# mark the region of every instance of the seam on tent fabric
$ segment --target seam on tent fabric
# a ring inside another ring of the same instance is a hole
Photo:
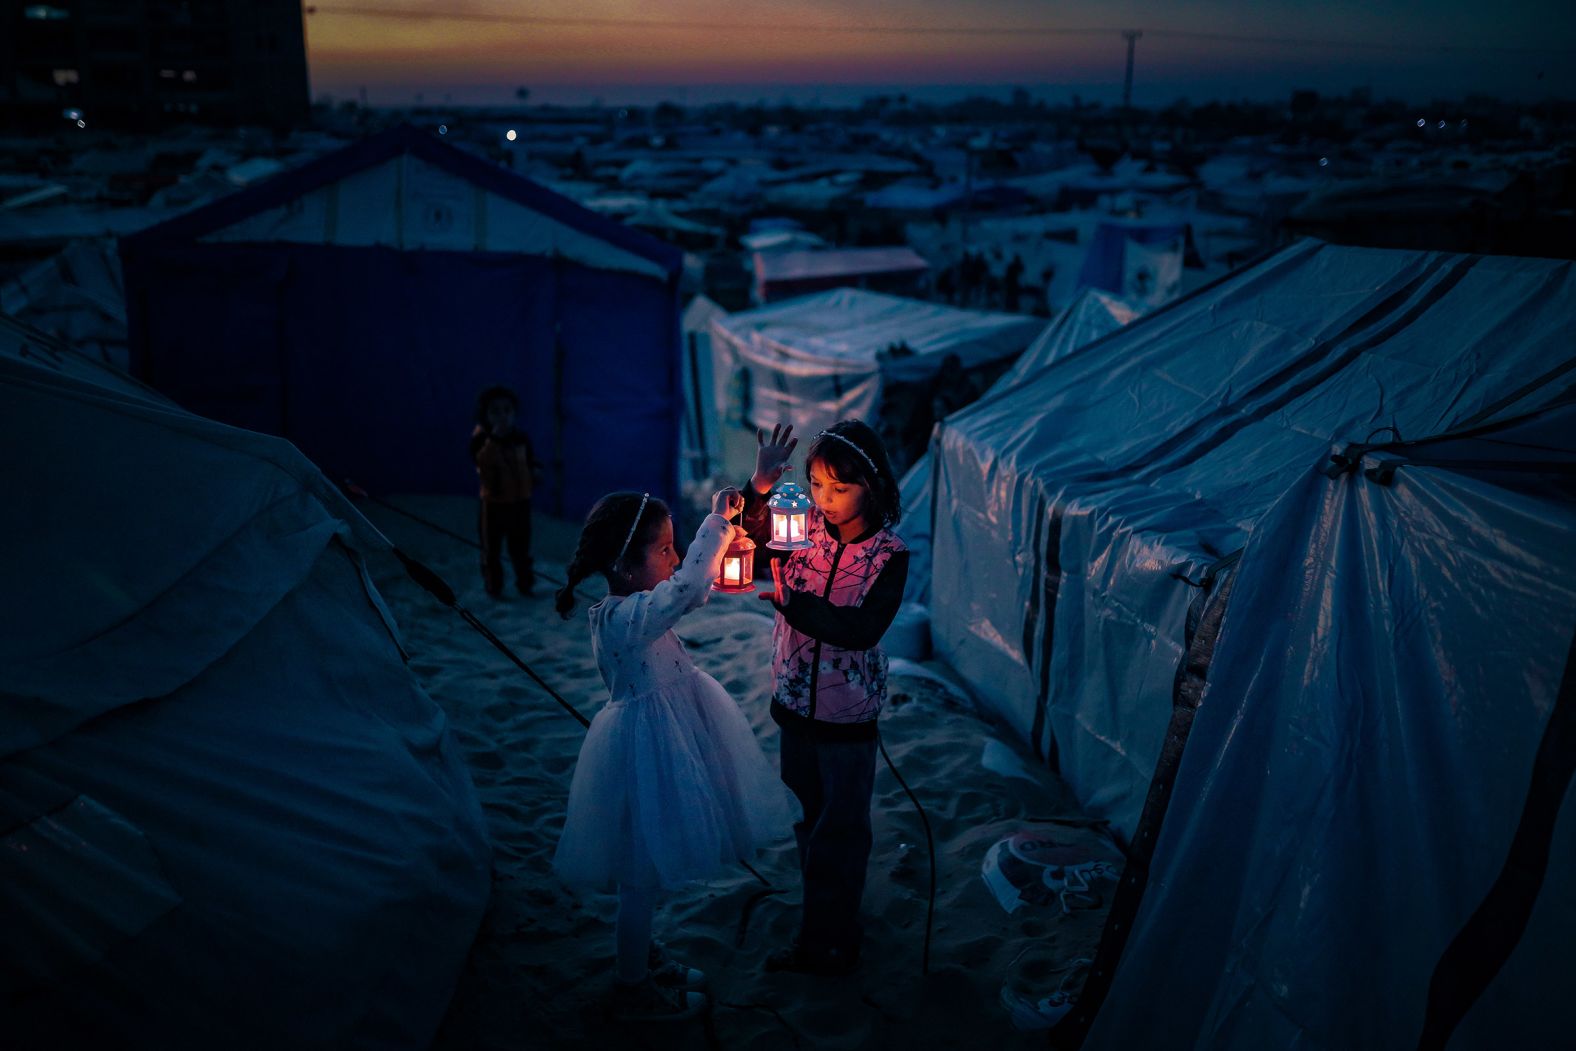
[[[1380,466],[1392,469],[1406,464],[1469,467],[1475,463],[1486,466],[1497,461],[1446,461],[1408,455],[1408,450],[1428,448],[1446,442],[1475,438],[1493,441],[1490,436],[1510,429],[1553,410],[1576,404],[1576,388],[1563,392],[1550,402],[1532,411],[1502,420],[1478,424],[1465,424],[1455,429],[1423,438],[1380,443],[1356,442],[1347,444],[1339,452],[1330,454],[1320,469],[1328,478],[1354,470],[1365,456],[1375,452],[1392,454],[1396,459]],[[1501,442],[1496,444],[1510,448],[1543,449],[1548,447],[1510,442]],[[1522,460],[1521,464],[1533,463],[1532,467],[1508,468],[1536,471],[1538,462]],[[1565,461],[1551,460],[1541,463],[1553,464]],[[1370,479],[1378,480],[1369,472]]]
[[[1077,1048],[1082,1044],[1114,981],[1114,976],[1147,887],[1151,865],[1191,727],[1199,707],[1235,578],[1234,571],[1207,579],[1220,579],[1220,590],[1194,598],[1204,603],[1198,626],[1177,669],[1173,684],[1173,713],[1132,843],[1127,848],[1127,865],[1118,884],[1087,979],[1072,1010],[1050,1030],[1049,1041],[1054,1048]],[[1213,570],[1227,568],[1231,564],[1223,559]],[[1234,563],[1237,555],[1226,556]]]
[[[1198,288],[1135,319],[1129,325],[1121,326],[1082,345],[1074,358],[1064,358],[1014,384],[998,389],[994,386],[954,415],[959,418],[965,418],[1014,393],[1022,383],[1046,374],[1049,368],[1055,368],[1070,360],[1082,360],[1088,351],[1127,336],[1133,331],[1148,332],[1150,328],[1139,328],[1195,302],[1228,281],[1242,280],[1263,264],[1280,254],[1305,249],[1307,254],[1297,256],[1299,266],[1325,248],[1325,243],[1313,238],[1302,238],[1292,246],[1268,249],[1238,268],[1211,280]],[[1259,280],[1267,275],[1253,275],[1250,280]]]
[[[1046,528],[1043,545],[1036,539],[1037,576],[1032,583],[1040,606],[1040,622],[1039,641],[1031,671],[1037,670],[1037,686],[1031,743],[1036,753],[1053,769],[1059,769],[1059,754],[1054,731],[1047,728],[1052,656],[1054,651],[1056,605],[1062,580],[1060,549],[1063,520],[1062,504],[1047,501],[1043,497],[1037,512],[1037,530],[1039,519],[1045,519]]]
[[[1426,1011],[1417,1046],[1420,1051],[1444,1050],[1459,1024],[1502,970],[1521,940],[1546,877],[1557,820],[1576,771],[1576,638],[1573,634],[1554,708],[1546,723],[1530,773],[1529,786],[1517,827],[1496,881],[1436,963],[1430,982]]]
[[[189,567],[162,590],[151,597],[126,617],[86,638],[71,644],[49,654],[33,657],[34,662],[56,660],[72,652],[94,644],[105,637],[134,623],[151,607],[160,603],[208,564],[218,553],[232,545],[236,539],[248,530],[259,517],[274,510],[295,496],[311,496],[309,493],[291,492],[262,507],[206,552],[201,559]],[[254,627],[294,590],[293,586],[253,622]],[[199,676],[213,663],[209,663],[197,672]]]
[[[345,543],[337,533],[331,538],[329,546],[336,548],[350,561],[362,586],[363,596],[388,634],[391,641],[405,663],[409,664],[411,657],[404,647],[391,613],[376,597],[377,593],[368,571],[365,561],[358,552]]]
[[[1316,349],[1322,352],[1336,351],[1332,358],[1321,352],[1311,371],[1276,394],[1271,393],[1309,365],[1308,355],[1277,371],[1235,405],[1225,406],[1207,415],[1126,467],[1141,478],[1179,469],[1224,444],[1252,424],[1257,423],[1332,379],[1366,352],[1400,332],[1453,290],[1482,257],[1474,255],[1434,264],[1384,300],[1342,332]],[[1239,408],[1259,398],[1265,399],[1248,413]]]
[[[1551,384],[1562,375],[1576,367],[1576,356],[1484,408],[1458,425],[1458,429],[1468,429],[1492,420],[1499,412],[1544,386]],[[1571,269],[1571,264],[1567,262],[1558,269],[1552,269],[1547,272],[1539,286],[1527,299],[1555,301],[1558,287]]]

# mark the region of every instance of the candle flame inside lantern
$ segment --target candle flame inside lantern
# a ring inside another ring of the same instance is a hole
[[[812,504],[807,494],[799,487],[791,483],[783,483],[768,501],[771,525],[771,539],[769,546],[781,550],[801,550],[811,546],[808,536],[808,517]]]

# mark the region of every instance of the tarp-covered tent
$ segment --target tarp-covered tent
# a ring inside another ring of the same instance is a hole
[[[1110,819],[1121,836],[1132,835],[1165,735],[1189,602],[1208,566],[1241,548],[1262,515],[1332,440],[1359,439],[1391,426],[1407,437],[1446,431],[1481,414],[1525,412],[1576,381],[1576,263],[1340,247],[1300,242],[1137,321],[1010,390],[987,396],[948,419],[936,438],[932,593],[949,598],[931,605],[935,649],[977,687],[981,700],[1060,770],[1090,813]]]
[[[1045,326],[1041,318],[968,310],[853,289],[840,289],[716,318],[711,325],[714,347],[731,370],[742,368],[748,373],[748,423],[768,428],[777,423],[789,423],[806,436],[843,418],[860,417],[874,424],[898,410],[892,394],[917,391],[933,379],[949,355],[956,355],[962,372],[994,378]],[[896,433],[903,432],[905,420],[889,418],[884,421]],[[920,441],[930,432],[926,421]]]
[[[1293,485],[1257,525],[1230,582],[1220,584],[1194,635],[1186,677],[1204,683],[1201,695],[1179,684],[1172,792],[1152,794],[1144,822],[1163,816],[1148,867],[1134,865],[1114,905],[1094,973],[1115,980],[1095,1012],[1104,983],[1092,978],[1076,1011],[1094,1014],[1085,1048],[1180,1047],[1227,1049],[1482,1048],[1570,1046],[1576,1011],[1568,992],[1576,900],[1576,400],[1505,423],[1432,440],[1339,451],[1340,461],[1305,462]]]
[[[396,627],[372,583],[364,560],[387,544],[289,443],[199,418],[32,331],[0,318],[0,492],[0,549],[6,552],[0,628],[0,1010],[7,1047],[424,1048],[439,1024],[490,895],[490,852],[483,815],[445,717],[407,668]]]
[[[1135,320],[1143,313],[1142,309],[1116,296],[1090,289],[1079,294],[1075,301],[1039,334],[985,394],[989,396],[999,395],[1039,375],[1041,371]],[[899,483],[905,515],[901,531],[911,553],[905,589],[907,601],[924,604],[929,602],[930,568],[930,521],[933,513],[932,462],[928,451],[909,468]]]
[[[520,420],[548,471],[538,505],[561,515],[578,515],[608,489],[636,487],[675,498],[681,409],[678,283],[682,253],[509,172],[408,127],[375,136],[122,241],[133,372],[191,410],[232,424],[288,438],[325,470],[376,491],[474,491],[475,473],[465,449],[476,395],[487,384],[505,382],[521,393]]]
[[[1005,390],[1037,375],[1050,366],[1076,353],[1106,335],[1131,323],[1145,312],[1144,307],[1112,294],[1093,289],[1086,289],[1040,333],[992,388],[992,392]]]

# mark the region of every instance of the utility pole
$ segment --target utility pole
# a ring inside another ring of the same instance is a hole
[[[1122,31],[1122,35],[1127,43],[1127,55],[1122,108],[1128,111],[1131,107],[1131,94],[1136,40],[1142,36],[1142,30],[1131,29]]]

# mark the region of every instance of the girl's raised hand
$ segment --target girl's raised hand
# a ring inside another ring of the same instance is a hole
[[[792,436],[792,425],[774,425],[769,442],[763,429],[757,428],[757,461],[751,484],[756,491],[764,494],[774,486],[788,467],[789,461],[798,440]]]
[[[712,502],[712,512],[725,518],[730,519],[742,512],[744,505],[743,495],[735,488],[730,486],[717,491],[714,495]]]

